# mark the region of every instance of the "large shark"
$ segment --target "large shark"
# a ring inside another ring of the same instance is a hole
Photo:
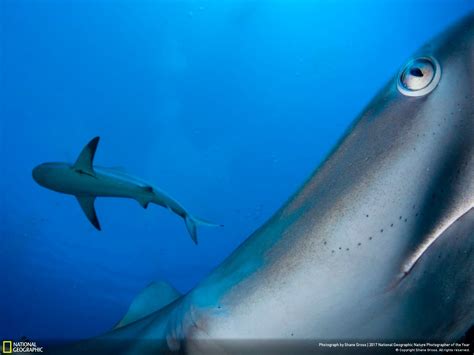
[[[150,202],[162,206],[183,218],[192,240],[197,244],[197,225],[220,226],[195,217],[188,213],[183,206],[174,199],[156,187],[142,180],[117,169],[100,167],[92,165],[100,137],[95,137],[83,148],[75,163],[71,164],[59,162],[40,164],[34,168],[32,174],[33,178],[39,185],[58,192],[75,196],[88,219],[96,229],[101,230],[100,224],[95,209],[94,204],[96,197],[114,197],[131,198],[137,200],[142,207],[146,209]]]
[[[100,348],[131,354],[161,353],[171,351],[191,353],[238,353],[247,347],[257,353],[267,350],[295,353],[295,347],[306,342],[312,350],[316,350],[317,340],[343,339],[360,340],[405,340],[416,339],[451,340],[460,338],[474,322],[474,14],[471,14],[416,52],[365,109],[330,155],[296,194],[267,222],[256,231],[216,269],[186,295],[180,295],[166,284],[152,284],[139,295],[122,321],[111,332],[77,344],[76,350]]]

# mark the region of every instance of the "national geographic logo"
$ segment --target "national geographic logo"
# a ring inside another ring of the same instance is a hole
[[[12,341],[3,341],[2,346],[2,352],[3,354],[7,354],[12,353]]]
[[[4,340],[2,343],[2,354],[23,353],[42,353],[43,351],[43,347],[41,347],[37,346],[36,342],[26,341],[20,341],[16,342],[9,340]]]

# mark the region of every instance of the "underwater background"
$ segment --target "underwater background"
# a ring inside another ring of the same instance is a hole
[[[151,281],[165,280],[184,293],[194,286],[269,217],[288,199],[325,157],[366,104],[421,45],[474,8],[473,0],[293,1],[288,0],[220,1],[4,0],[0,2],[0,154],[2,170],[0,177],[0,339],[68,339],[90,337],[111,329],[124,314],[132,300]],[[101,137],[94,164],[124,168],[127,172],[149,181],[178,200],[194,215],[225,225],[221,228],[198,228],[199,245],[192,243],[182,219],[155,204],[145,210],[134,200],[98,198],[95,205],[103,231],[98,232],[87,220],[74,197],[49,191],[36,184],[31,177],[32,167],[47,161],[73,162],[84,145],[97,134]]]

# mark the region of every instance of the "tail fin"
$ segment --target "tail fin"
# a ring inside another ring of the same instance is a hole
[[[185,223],[188,231],[191,237],[191,238],[195,244],[198,244],[197,237],[197,225],[201,225],[211,227],[221,227],[224,225],[218,224],[217,224],[207,221],[194,217],[189,214],[186,214],[184,220],[185,218]]]

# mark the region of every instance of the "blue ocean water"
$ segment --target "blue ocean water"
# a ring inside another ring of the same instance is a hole
[[[185,293],[233,251],[246,237],[274,213],[320,163],[359,112],[418,47],[474,8],[471,0],[337,1],[238,1],[105,1],[3,0],[0,4],[0,140],[2,167],[0,178],[0,254],[1,261],[0,338],[63,339],[90,337],[110,329],[124,313],[134,296],[152,280],[166,280]],[[45,161],[74,161],[84,145],[96,135],[102,136],[94,163],[101,165],[123,167],[126,171],[151,182],[179,200],[192,214],[226,225],[222,228],[199,228],[199,246],[193,245],[182,220],[163,208],[152,206],[145,210],[132,200],[98,198],[95,206],[103,229],[100,233],[89,224],[74,197],[55,193],[38,186],[31,177],[31,168]]]

